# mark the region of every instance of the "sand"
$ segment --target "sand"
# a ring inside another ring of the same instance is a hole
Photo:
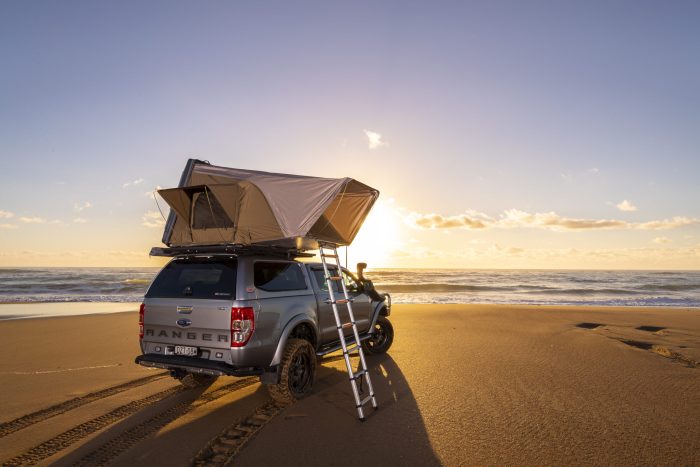
[[[9,319],[16,319],[73,315],[82,315],[125,312],[138,309],[139,303],[128,302],[124,303],[84,302],[79,302],[17,303],[6,303],[0,302],[0,320]]]
[[[187,465],[194,459],[232,460],[234,465],[386,465],[605,464],[628,465],[657,464],[700,465],[700,309],[667,309],[453,305],[395,305],[391,319],[397,334],[389,354],[368,358],[380,407],[363,423],[357,421],[342,362],[335,355],[321,361],[313,395],[284,409],[274,406],[256,378],[221,378],[206,390],[185,390],[161,371],[142,368],[132,363],[138,352],[136,313],[0,321],[0,394],[0,462],[52,464]]]

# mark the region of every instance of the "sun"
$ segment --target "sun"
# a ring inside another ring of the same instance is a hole
[[[393,205],[393,198],[386,201],[378,201],[368,216],[355,239],[348,249],[348,268],[354,271],[357,262],[366,262],[370,268],[390,267],[391,252],[397,249],[402,243],[402,237],[400,228],[401,222],[399,214]],[[345,253],[341,249],[339,253],[343,262]]]

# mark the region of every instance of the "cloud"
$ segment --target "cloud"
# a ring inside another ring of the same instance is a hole
[[[444,229],[461,228],[473,230],[484,229],[490,227],[494,220],[484,214],[472,211],[468,211],[467,213],[453,216],[443,216],[439,214],[432,213],[428,214],[420,214],[412,212],[405,219],[408,224],[415,227],[425,229]]]
[[[144,182],[144,178],[140,178],[135,180],[123,183],[122,188],[126,188],[133,185],[138,185]]]
[[[40,217],[20,217],[19,220],[24,223],[33,224],[42,224],[46,223],[46,220]]]
[[[75,203],[74,206],[74,211],[77,212],[81,212],[92,207],[92,204],[88,201],[87,201],[83,203]]]
[[[514,209],[510,209],[505,211],[496,222],[497,227],[513,228],[520,227],[527,227],[542,228],[552,230],[580,230],[603,229],[618,229],[627,227],[627,222],[619,220],[597,219],[583,219],[569,218],[560,216],[554,212],[540,213],[530,213]]]
[[[666,230],[693,225],[700,223],[700,219],[676,216],[670,219],[666,219],[646,222],[642,223],[630,223],[631,228],[642,230]]]
[[[388,146],[388,143],[382,140],[382,136],[380,133],[374,132],[370,130],[365,129],[364,132],[368,139],[368,145],[369,149],[377,149],[381,147]]]
[[[669,238],[665,237],[657,237],[653,239],[653,243],[660,244],[666,244],[671,242],[671,240]]]
[[[419,229],[455,229],[480,230],[490,228],[536,228],[555,231],[612,230],[668,230],[700,223],[700,219],[695,218],[681,217],[643,222],[628,222],[623,220],[609,219],[587,219],[563,217],[554,212],[536,213],[531,213],[515,209],[505,210],[498,218],[493,218],[485,214],[474,211],[467,211],[466,213],[454,216],[445,216],[433,213],[428,214],[410,213],[404,219],[409,226]]]
[[[616,206],[620,211],[631,212],[636,211],[639,209],[629,201],[626,199],[616,205]]]
[[[0,230],[7,230],[16,229],[17,227],[16,225],[7,223],[4,223],[0,224]]]
[[[13,213],[8,211],[0,210],[0,219],[7,219],[12,218],[16,215]]]
[[[146,227],[153,228],[159,228],[164,226],[165,222],[161,215],[159,211],[147,211],[142,217],[142,225]]]
[[[82,224],[84,224],[88,222],[89,221],[83,218],[78,217],[73,219],[73,223]]]

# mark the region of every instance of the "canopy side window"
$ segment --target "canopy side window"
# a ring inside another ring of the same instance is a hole
[[[259,261],[254,263],[254,286],[265,291],[276,292],[302,290],[307,289],[306,280],[299,264],[292,262],[277,262]]]

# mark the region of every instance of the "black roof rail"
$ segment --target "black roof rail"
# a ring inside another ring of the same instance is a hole
[[[245,245],[228,244],[224,245],[189,246],[167,247],[153,247],[150,252],[150,256],[167,257],[190,256],[200,256],[220,254],[227,254],[241,256],[261,255],[292,259],[299,257],[313,257],[314,254],[305,252],[297,249],[277,246],[259,245]]]

